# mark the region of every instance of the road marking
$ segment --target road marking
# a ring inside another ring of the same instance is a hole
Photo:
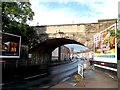
[[[114,79],[114,76],[113,76],[108,73],[106,73],[108,76]]]
[[[64,82],[70,78],[71,77],[67,77],[63,79],[62,82]]]
[[[77,84],[78,83],[70,82],[72,83],[69,82],[67,83],[73,86],[76,86]]]
[[[42,76],[48,74],[46,73],[42,74],[41,74],[29,77],[23,79],[25,79],[25,80],[37,77]]]
[[[49,88],[51,86],[43,86],[45,87],[41,87],[44,88]]]
[[[76,86],[77,84],[78,83],[74,83],[73,86]]]

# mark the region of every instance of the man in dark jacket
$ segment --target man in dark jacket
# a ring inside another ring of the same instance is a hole
[[[93,71],[94,69],[94,54],[92,52],[92,56],[89,61],[90,63],[90,67]]]

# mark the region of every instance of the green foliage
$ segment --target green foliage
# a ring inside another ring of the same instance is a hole
[[[33,20],[33,17],[34,13],[30,7],[32,5],[28,2],[3,2],[2,5],[2,14],[9,18],[10,20],[15,21],[20,23],[24,23],[24,25],[27,21],[28,20]]]
[[[13,29],[20,30],[21,33],[25,33],[26,29],[26,24],[27,26],[26,22],[29,20],[33,20],[33,16],[34,14],[31,8],[30,9],[31,4],[28,2],[2,2],[2,31],[16,34],[18,33],[14,33],[13,30]],[[16,30],[15,32],[17,32]]]
[[[39,40],[38,36],[33,28],[34,27],[29,27],[28,26],[27,31],[26,33],[28,42],[27,42],[29,47],[31,47],[37,44],[38,44],[38,38]]]
[[[27,21],[32,20],[33,20],[34,13],[30,7],[31,7],[31,4],[28,2],[2,2],[2,32],[12,33],[13,34],[20,35],[22,40],[21,39],[22,44],[31,45],[31,43],[36,43],[37,41],[35,40],[36,34],[34,30],[28,25],[27,26]]]

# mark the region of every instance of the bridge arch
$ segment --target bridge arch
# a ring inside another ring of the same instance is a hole
[[[33,65],[37,65],[36,64],[40,66],[40,68],[47,68],[47,65],[48,67],[50,60],[51,62],[52,55],[52,51],[56,48],[63,45],[68,44],[76,44],[80,45],[85,46],[85,45],[74,40],[62,38],[56,38],[54,39],[48,39],[45,41],[33,47],[29,52],[31,55],[32,53],[31,59],[30,57],[31,60]]]
[[[47,62],[51,60],[52,51],[56,48],[62,45],[69,44],[77,44],[81,45],[86,46],[90,49],[94,48],[93,47],[93,38],[94,34],[106,28],[115,23],[116,23],[116,19],[111,19],[113,20],[99,20],[98,23],[94,23],[80,24],[63,25],[53,25],[41,26],[37,26],[33,27],[34,29],[37,33],[39,37],[39,42],[41,43],[37,45],[32,48],[29,53],[33,54],[32,55],[31,60],[32,58],[32,60],[35,64],[37,63],[39,65],[45,63],[43,64],[47,64]],[[55,31],[59,29],[59,32]]]
[[[56,48],[63,45],[68,44],[76,44],[80,45],[85,46],[85,45],[81,43],[74,40],[63,38],[55,38],[53,39],[47,39],[46,41],[42,42],[35,46],[30,50],[31,54],[32,52],[36,53],[35,52],[40,54],[41,53],[50,53]]]

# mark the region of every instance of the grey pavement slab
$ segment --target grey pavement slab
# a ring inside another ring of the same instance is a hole
[[[80,82],[76,82],[73,78],[74,75],[67,79],[66,80],[66,81],[61,82],[58,84],[50,88],[118,88],[118,80],[113,78],[112,79],[110,75],[105,73],[101,71],[88,69],[89,70],[85,70],[84,73],[84,79],[79,81]]]
[[[118,83],[117,79],[113,78],[108,74],[101,71],[96,70],[92,71],[94,70],[87,70],[89,71],[85,71],[84,74],[86,78],[85,79],[86,84],[85,85],[86,88],[118,88]]]

